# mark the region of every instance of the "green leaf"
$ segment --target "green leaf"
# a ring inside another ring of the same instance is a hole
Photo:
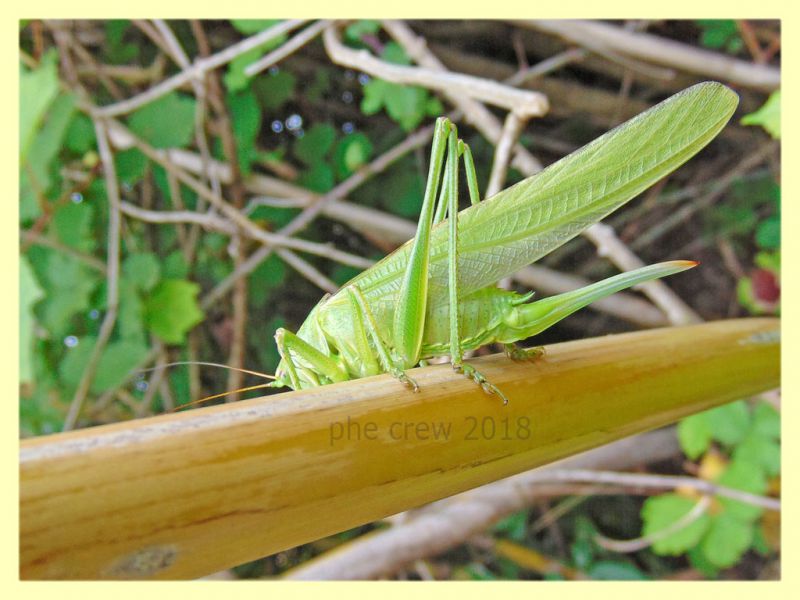
[[[754,259],[756,266],[771,271],[777,275],[780,271],[781,257],[780,249],[770,252],[763,251],[757,253]]]
[[[367,115],[376,114],[383,106],[391,118],[399,124],[404,130],[409,131],[419,124],[430,109],[434,109],[438,106],[429,102],[430,96],[424,88],[390,83],[379,79],[372,79],[363,88],[364,95],[361,102],[361,111]],[[401,46],[394,42],[389,42],[385,47],[381,55],[382,59],[394,64],[407,65],[412,63]]]
[[[228,100],[231,116],[233,133],[236,143],[237,154],[241,172],[243,176],[248,176],[251,172],[251,166],[258,156],[256,145],[256,140],[260,131],[262,115],[261,110],[255,95],[250,89],[241,93],[228,95]]]
[[[240,55],[230,62],[222,81],[230,93],[238,92],[247,88],[252,78],[245,74],[245,69],[251,64],[257,61],[264,54],[264,50],[260,47],[256,47]]]
[[[472,562],[464,567],[464,570],[468,576],[469,579],[479,581],[495,581],[498,579],[496,575],[489,570],[485,565],[479,562]]]
[[[73,258],[54,251],[47,251],[43,272],[44,277],[39,273],[39,279],[48,294],[36,307],[37,320],[56,338],[60,337],[68,331],[71,326],[70,320],[76,314],[88,309],[91,295],[99,282],[99,275]]]
[[[28,153],[29,158],[28,163],[39,186],[46,191],[51,187],[50,166],[62,147],[66,131],[76,112],[76,99],[72,94],[62,93],[55,98],[46,114],[45,119],[40,130],[35,136],[30,145]]]
[[[122,43],[124,34],[127,31],[131,24],[129,19],[110,19],[105,22],[106,40],[111,46],[116,46]]]
[[[740,400],[710,410],[703,413],[714,438],[726,445],[733,446],[743,439],[750,426],[750,413],[746,401]]]
[[[764,494],[767,488],[767,481],[764,473],[757,463],[745,458],[734,458],[717,481],[718,484],[758,495]],[[719,498],[720,503],[724,505],[727,513],[736,518],[743,521],[751,521],[757,519],[763,512],[763,508],[728,498]]]
[[[189,268],[182,251],[176,250],[167,255],[163,262],[162,277],[169,279],[184,279],[188,276]]]
[[[100,360],[95,378],[91,387],[92,392],[99,393],[120,386],[129,375],[145,357],[149,351],[147,346],[143,343],[126,340],[121,340],[111,343],[105,348]]]
[[[65,204],[56,211],[52,221],[53,228],[60,240],[66,245],[74,248],[83,252],[92,252],[96,246],[96,241],[92,234],[92,227],[94,215],[94,207],[86,202],[82,202],[78,204],[73,203]]]
[[[25,164],[28,149],[35,133],[48,108],[56,96],[59,88],[58,81],[57,67],[58,55],[54,48],[44,54],[38,67],[33,71],[21,66],[19,81],[20,85],[19,158],[21,164]]]
[[[584,540],[577,540],[571,545],[570,550],[575,567],[582,570],[587,569],[594,557],[594,546],[590,540]]]
[[[19,218],[20,224],[26,224],[31,222],[38,218],[42,213],[42,208],[27,170],[20,170],[20,189]]]
[[[575,521],[574,532],[574,540],[570,547],[570,552],[574,566],[580,570],[587,570],[594,560],[597,549],[594,540],[598,533],[597,529],[594,524],[589,518],[582,514],[578,514]]]
[[[21,397],[19,405],[20,409],[20,433],[22,438],[55,433],[62,430],[64,415],[54,404],[52,399],[54,395],[51,390],[38,385],[31,397]]]
[[[348,25],[345,29],[345,38],[352,42],[360,42],[364,34],[376,34],[380,29],[380,23],[378,20],[366,19],[362,19]]]
[[[773,92],[763,106],[754,112],[744,116],[740,122],[744,125],[760,125],[775,139],[779,139],[781,135],[781,116],[780,105],[781,91],[778,90]]]
[[[714,564],[709,561],[700,545],[698,545],[690,549],[687,553],[690,564],[709,579],[718,577],[719,569]]]
[[[328,124],[315,124],[307,130],[303,136],[295,141],[293,147],[293,154],[307,165],[311,165],[323,161],[332,147],[336,137],[336,131],[334,127]]]
[[[437,117],[445,112],[444,107],[440,100],[435,96],[430,96],[427,100],[425,106],[425,115]]]
[[[387,62],[400,65],[411,65],[411,60],[403,48],[396,42],[390,40],[385,46],[381,54],[382,59]]]
[[[144,305],[136,285],[124,275],[119,282],[119,293],[120,297],[118,311],[118,322],[119,334],[122,339],[145,344],[147,339],[144,323]]]
[[[194,133],[196,101],[192,97],[174,92],[172,92],[142,107],[132,114],[129,120],[129,127],[134,133],[150,144],[157,148],[185,147],[191,142]]]
[[[500,578],[506,580],[518,580],[522,577],[520,575],[521,567],[514,562],[504,557],[498,557],[496,561],[496,568],[499,572]]]
[[[703,30],[701,37],[701,44],[707,48],[720,49],[728,47],[734,39],[738,38],[738,28],[734,20],[726,19],[708,19],[695,21]]]
[[[96,147],[96,138],[94,126],[91,120],[86,116],[82,114],[77,114],[72,120],[66,134],[65,144],[68,149],[77,154],[82,155]]]
[[[593,580],[608,580],[612,581],[635,580],[645,580],[649,579],[642,571],[635,566],[629,563],[618,561],[597,561],[587,572],[588,577]]]
[[[766,475],[771,476],[775,476],[780,473],[781,457],[780,446],[773,440],[752,431],[736,447],[733,452],[733,456],[734,460],[746,460],[762,467]]]
[[[752,549],[762,556],[768,556],[772,553],[764,534],[763,524],[753,527],[753,540],[751,545]]]
[[[161,281],[145,301],[145,322],[150,330],[168,344],[180,344],[184,342],[186,333],[204,318],[204,314],[198,305],[197,298],[200,288],[196,283],[185,280],[166,279]]]
[[[151,290],[157,283],[160,277],[161,267],[159,259],[154,253],[135,253],[128,256],[123,263],[122,268],[123,275],[128,279],[139,289],[145,291]]]
[[[682,449],[688,458],[695,460],[705,453],[711,443],[712,437],[712,433],[704,413],[700,413],[685,418],[678,424],[677,431],[678,438]]]
[[[726,512],[713,517],[709,530],[701,544],[702,550],[709,562],[719,568],[727,568],[735,565],[750,546],[753,539],[753,523],[743,522]]]
[[[116,153],[114,158],[116,172],[119,180],[124,183],[132,186],[139,182],[143,177],[146,171],[148,161],[147,157],[136,148],[129,148],[131,149]]]
[[[269,111],[275,111],[279,109],[294,96],[294,92],[296,83],[296,78],[290,71],[280,70],[276,72],[269,71],[260,75],[253,84],[253,88],[259,102],[264,110]]]
[[[252,221],[263,221],[270,224],[273,230],[279,229],[289,223],[297,215],[299,211],[296,209],[267,206],[257,206],[251,214]]]
[[[267,29],[280,22],[280,20],[274,19],[231,19],[230,23],[236,30],[245,35],[252,35]]]
[[[27,383],[33,380],[34,376],[33,363],[33,346],[35,338],[35,320],[33,310],[33,305],[44,296],[44,292],[40,286],[26,257],[21,256],[19,267],[19,345],[20,383]]]
[[[384,100],[387,112],[391,118],[397,122],[405,131],[412,131],[425,117],[428,94],[423,88],[411,86],[402,86],[394,84],[388,84],[394,88],[385,96]]]
[[[338,179],[343,180],[362,166],[367,163],[373,152],[373,145],[369,139],[365,134],[358,132],[346,136],[337,144],[333,154],[333,161]]]
[[[757,245],[762,249],[770,250],[780,248],[781,221],[779,216],[773,215],[758,224],[755,234],[755,240]]]
[[[286,276],[286,265],[278,256],[273,253],[265,260],[260,263],[250,276],[248,290],[250,302],[256,306],[260,306],[264,304],[269,296],[269,292],[279,286],[284,280]]]
[[[524,510],[513,514],[497,522],[492,528],[493,532],[504,536],[512,540],[519,542],[524,541],[527,535],[527,527],[528,511]]]
[[[761,435],[771,439],[779,439],[781,435],[781,430],[780,415],[776,409],[768,403],[762,401],[757,404],[753,412],[753,427],[754,431]]]
[[[131,372],[144,358],[148,352],[147,346],[143,344],[126,340],[120,340],[109,344],[104,349],[99,362],[90,388],[91,392],[97,394],[120,386]],[[84,373],[95,347],[97,338],[87,336],[81,339],[76,347],[70,349],[59,367],[59,372],[65,384],[72,388],[76,388]]]
[[[370,115],[378,113],[384,105],[384,99],[390,93],[392,84],[380,79],[371,79],[363,88],[363,95],[360,107],[361,111],[366,115]]]
[[[189,374],[190,370],[187,366],[172,369],[170,373],[169,380],[170,387],[174,396],[177,400],[178,405],[184,404],[191,401],[191,391],[190,378]],[[188,360],[191,358],[185,350],[180,356],[180,360]]]
[[[697,501],[674,493],[670,493],[648,498],[644,503],[641,514],[644,523],[642,531],[642,536],[650,536],[661,532],[669,528],[695,508]],[[706,532],[710,524],[710,518],[708,514],[704,514],[686,526],[662,539],[658,539],[652,546],[653,551],[660,555],[671,555],[676,556],[682,554],[698,543]]]
[[[227,236],[217,232],[210,232],[203,236],[201,244],[213,254],[217,254],[225,249],[229,243],[229,239]]]
[[[179,182],[177,182],[177,193],[180,194],[180,199],[175,199],[176,191],[173,186],[174,181],[171,182],[166,170],[160,165],[156,163],[148,163],[147,168],[152,177],[152,181],[155,185],[158,191],[165,201],[168,202],[168,207],[176,209],[185,208],[184,195],[188,188]],[[215,158],[220,158],[227,160],[221,153]],[[163,228],[167,230],[173,228]],[[180,204],[184,204],[183,208]]]
[[[131,27],[130,19],[111,19],[106,22],[106,41],[108,44],[107,53],[108,61],[117,64],[129,64],[134,62],[140,51],[140,45],[132,42],[125,43],[123,38],[125,34]]]
[[[315,164],[305,171],[301,173],[298,179],[298,183],[302,186],[316,192],[323,193],[327,192],[332,189],[335,183],[334,175],[332,167],[325,163],[321,162]]]

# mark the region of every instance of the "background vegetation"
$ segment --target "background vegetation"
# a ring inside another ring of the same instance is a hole
[[[295,330],[318,299],[397,246],[419,211],[425,178],[430,123],[453,109],[453,100],[436,87],[392,82],[333,61],[320,36],[327,23],[281,23],[273,21],[115,21],[21,22],[20,111],[20,424],[23,437],[157,414],[202,396],[261,382],[239,374],[193,366],[143,373],[139,370],[173,361],[212,361],[271,373],[279,360],[271,336],[280,325]],[[588,238],[577,238],[542,261],[542,269],[508,283],[554,293],[563,274],[595,280],[613,273],[633,251],[647,263],[676,258],[698,259],[702,266],[669,282],[669,299],[623,297],[630,302],[576,314],[537,339],[537,344],[655,325],[780,312],[779,26],[775,22],[685,21],[605,24],[612,31],[653,36],[751,68],[751,80],[724,81],[741,93],[741,108],[724,133],[696,159],[608,220],[623,248],[604,259]],[[506,518],[480,537],[430,560],[414,563],[395,575],[400,578],[581,578],[610,579],[777,578],[779,513],[725,498],[689,520],[700,496],[690,489],[640,496],[585,493],[575,489]],[[521,128],[519,142],[534,160],[546,165],[666,96],[710,76],[696,65],[633,56],[590,36],[578,42],[535,24],[467,21],[406,22],[448,69],[498,81],[514,77],[520,86],[547,94],[552,110]],[[683,473],[762,496],[779,494],[779,402],[773,393],[685,419],[676,429],[682,452],[646,469],[662,473]],[[396,65],[415,65],[419,51],[376,21],[361,20],[339,27],[338,42]],[[274,576],[362,533],[385,525],[375,524],[237,568],[236,577]],[[459,131],[472,147],[482,188],[497,169],[496,146],[468,109]],[[141,103],[138,94],[167,85],[193,64],[207,65],[221,57],[228,58]],[[277,232],[330,246],[265,246],[263,232]],[[517,158],[504,176],[506,186],[529,174]],[[642,537],[641,547],[621,554],[610,540]],[[239,45],[277,27],[286,31],[247,48]],[[361,214],[353,206],[370,208],[395,218],[381,227],[377,212]],[[256,74],[247,68],[264,57],[277,58]],[[493,107],[489,115],[502,125],[503,112]]]

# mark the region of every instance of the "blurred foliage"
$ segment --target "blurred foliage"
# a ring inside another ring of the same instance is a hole
[[[93,124],[59,73],[59,54],[46,36],[43,53],[38,51],[34,20],[20,23],[21,48],[30,59],[20,64],[20,228],[39,237],[20,243],[20,426],[23,437],[59,431],[107,314],[107,277],[103,266],[107,252],[108,198]],[[287,41],[285,34],[244,53],[219,70],[216,98],[199,103],[189,85],[142,106],[122,119],[133,133],[156,148],[198,152],[198,110],[203,112],[210,151],[215,160],[229,161],[222,138],[227,116],[241,176],[274,175],[318,193],[326,193],[447,109],[425,88],[399,85],[338,68],[324,60],[321,40],[310,42],[299,61],[288,60],[250,78],[244,68]],[[771,554],[779,549],[774,515],[731,500],[717,499],[709,512],[680,531],[633,555],[621,555],[598,546],[597,534],[633,539],[669,527],[697,505],[697,496],[683,489],[644,500],[623,496],[564,498],[562,516],[546,527],[537,522],[538,509],[522,510],[491,528],[491,549],[459,548],[445,555],[453,579],[656,579],[690,565],[712,578],[750,553]],[[125,216],[122,233],[118,312],[113,333],[103,350],[84,410],[82,425],[162,412],[165,406],[191,401],[189,369],[180,366],[165,373],[165,387],[148,390],[148,378],[136,376],[157,341],[165,346],[168,360],[206,359],[225,363],[230,350],[231,307],[227,299],[206,307],[202,299],[234,271],[228,236],[201,230],[196,245],[188,247],[190,227],[148,223]],[[769,405],[740,402],[686,419],[679,427],[681,445],[702,479],[763,495],[779,486],[780,442],[778,415]],[[748,273],[737,281],[737,299],[752,314],[778,314],[780,295],[780,184],[771,173],[743,175],[719,205],[704,214],[705,238],[730,241]],[[297,328],[322,293],[273,254],[251,272],[247,284],[246,367],[272,373],[280,360],[271,336],[278,327]],[[139,93],[176,72],[175,64],[157,65],[161,50],[130,20],[87,22],[92,57],[97,63],[137,70],[144,79],[115,78],[118,94],[97,78],[80,75],[92,101],[101,106]],[[155,210],[195,210],[199,198],[135,148],[115,151],[114,162],[123,200]],[[424,153],[411,153],[349,194],[348,200],[413,220],[419,213],[426,175]],[[376,527],[372,524],[238,568],[239,577],[271,576]],[[372,20],[355,20],[344,29],[344,43],[400,65],[412,64],[407,54]],[[376,248],[342,224],[317,219],[302,234],[375,259],[391,249],[372,239]],[[744,45],[735,20],[702,20],[688,26],[705,48],[740,54]],[[203,21],[214,52],[275,25],[275,20]],[[600,133],[586,114],[568,120],[544,119],[541,126],[553,137],[578,145]],[[300,211],[259,202],[247,207],[249,218],[265,229],[278,230]],[[780,137],[780,91],[740,123],[760,126],[774,138]],[[479,182],[486,183],[495,149],[465,126],[462,131],[475,154]],[[340,286],[358,271],[316,256],[309,261]],[[168,22],[190,58],[199,55],[199,44],[188,22]],[[202,371],[203,393],[224,390],[226,373]],[[538,143],[538,133],[521,139],[524,144]],[[257,246],[243,239],[247,255]],[[569,78],[586,75],[576,67]],[[509,184],[520,174],[512,170]]]
[[[780,109],[781,95],[780,89],[770,95],[768,99],[762,107],[756,111],[745,116],[741,119],[741,123],[745,125],[760,125],[775,139],[779,139],[781,132],[781,113]]]
[[[698,461],[698,475],[703,479],[728,487],[759,495],[766,494],[772,479],[776,484],[780,469],[780,417],[775,409],[763,401],[751,407],[743,400],[688,417],[679,424],[678,433],[681,445],[688,458]],[[660,540],[652,546],[658,554],[675,555],[686,553],[695,568],[714,577],[720,569],[732,567],[751,546],[758,552],[768,553],[765,513],[761,508],[735,500],[720,497],[715,499],[712,508],[688,526]],[[646,500],[643,508],[644,534],[660,531],[691,511],[700,497],[695,491],[679,491]]]
[[[754,247],[753,265],[747,269],[747,274],[737,279],[737,297],[740,305],[753,315],[769,314],[780,315],[780,251],[781,229],[781,188],[770,173],[762,173],[757,175],[739,179],[732,186],[726,202],[709,214],[706,221],[709,234],[718,239],[725,239],[742,248]]]
[[[723,50],[731,54],[736,54],[743,49],[744,43],[739,33],[739,29],[735,20],[727,19],[704,19],[695,21],[702,32],[700,38],[701,44],[707,48]]]

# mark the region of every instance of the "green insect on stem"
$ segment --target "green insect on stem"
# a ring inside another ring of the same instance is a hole
[[[405,371],[432,357],[449,355],[452,365],[490,392],[504,395],[463,359],[463,353],[489,343],[503,343],[513,358],[531,358],[539,352],[515,349],[512,343],[538,333],[590,303],[618,291],[693,267],[692,261],[671,261],[624,273],[568,293],[530,303],[530,297],[492,287],[494,283],[553,250],[617,208],[685,162],[719,133],[736,109],[737,95],[721,84],[709,82],[684,90],[540,172],[482,202],[469,147],[458,139],[456,127],[446,119],[437,119],[432,145],[429,173],[416,237],[350,282],[341,291],[320,301],[295,335],[280,329],[276,335],[282,359],[273,385],[298,389],[387,372],[415,388]],[[471,206],[458,213],[459,159],[463,157]]]

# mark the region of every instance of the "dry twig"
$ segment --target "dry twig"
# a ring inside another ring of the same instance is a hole
[[[532,20],[515,22],[515,24],[555,34],[581,45],[585,45],[589,40],[613,51],[659,65],[663,65],[744,86],[766,91],[771,91],[780,87],[780,71],[776,68],[746,62],[718,53],[692,47],[685,44],[650,34],[631,32],[615,26],[593,21],[569,20]]]
[[[99,152],[103,166],[109,205],[107,268],[107,287],[106,310],[97,338],[96,342],[69,407],[63,426],[64,431],[72,429],[75,425],[79,416],[86,396],[96,373],[103,351],[113,331],[117,316],[119,296],[120,242],[121,219],[120,200],[113,157],[108,140],[105,126],[98,118],[94,122]]]
[[[321,20],[314,23],[290,39],[275,50],[269,53],[257,61],[247,66],[244,71],[245,75],[251,77],[263,71],[299,49],[312,40],[324,30],[331,22],[327,20]]]
[[[231,46],[206,59],[196,61],[193,65],[136,96],[98,109],[97,115],[106,118],[125,114],[153,101],[212,70],[226,64],[242,54],[260,46],[270,40],[299,27],[306,21],[303,20],[287,20]]]
[[[642,550],[663,539],[683,529],[700,518],[707,511],[711,504],[711,496],[702,496],[692,509],[685,515],[667,527],[651,534],[630,540],[614,540],[601,535],[595,535],[595,542],[600,546],[608,550],[621,553],[630,553]]]
[[[375,57],[365,50],[357,51],[344,46],[337,37],[336,28],[332,26],[325,30],[323,37],[328,54],[333,62],[360,70],[390,82],[422,86],[442,92],[449,96],[455,95],[470,98],[514,111],[527,118],[541,116],[547,112],[548,104],[546,97],[539,93],[522,90],[504,85],[488,79],[430,69],[392,64]]]
[[[138,138],[117,122],[113,122],[113,127],[119,132],[129,137],[135,147],[152,160],[163,167],[191,189],[208,200],[237,226],[248,235],[264,244],[271,246],[285,246],[316,254],[321,254],[329,257],[335,255],[345,263],[362,268],[371,267],[372,261],[336,250],[328,246],[320,247],[323,245],[294,238],[282,231],[275,233],[265,231],[252,222],[239,210],[214,193],[208,188],[175,165],[164,152],[155,149]],[[140,211],[139,215],[147,214]],[[150,219],[154,216],[150,212]],[[201,216],[197,222],[202,221]]]
[[[511,111],[507,115],[500,138],[496,146],[494,160],[489,180],[486,191],[486,197],[492,197],[503,189],[513,148],[517,141],[524,127],[525,123],[524,119],[515,111]]]

